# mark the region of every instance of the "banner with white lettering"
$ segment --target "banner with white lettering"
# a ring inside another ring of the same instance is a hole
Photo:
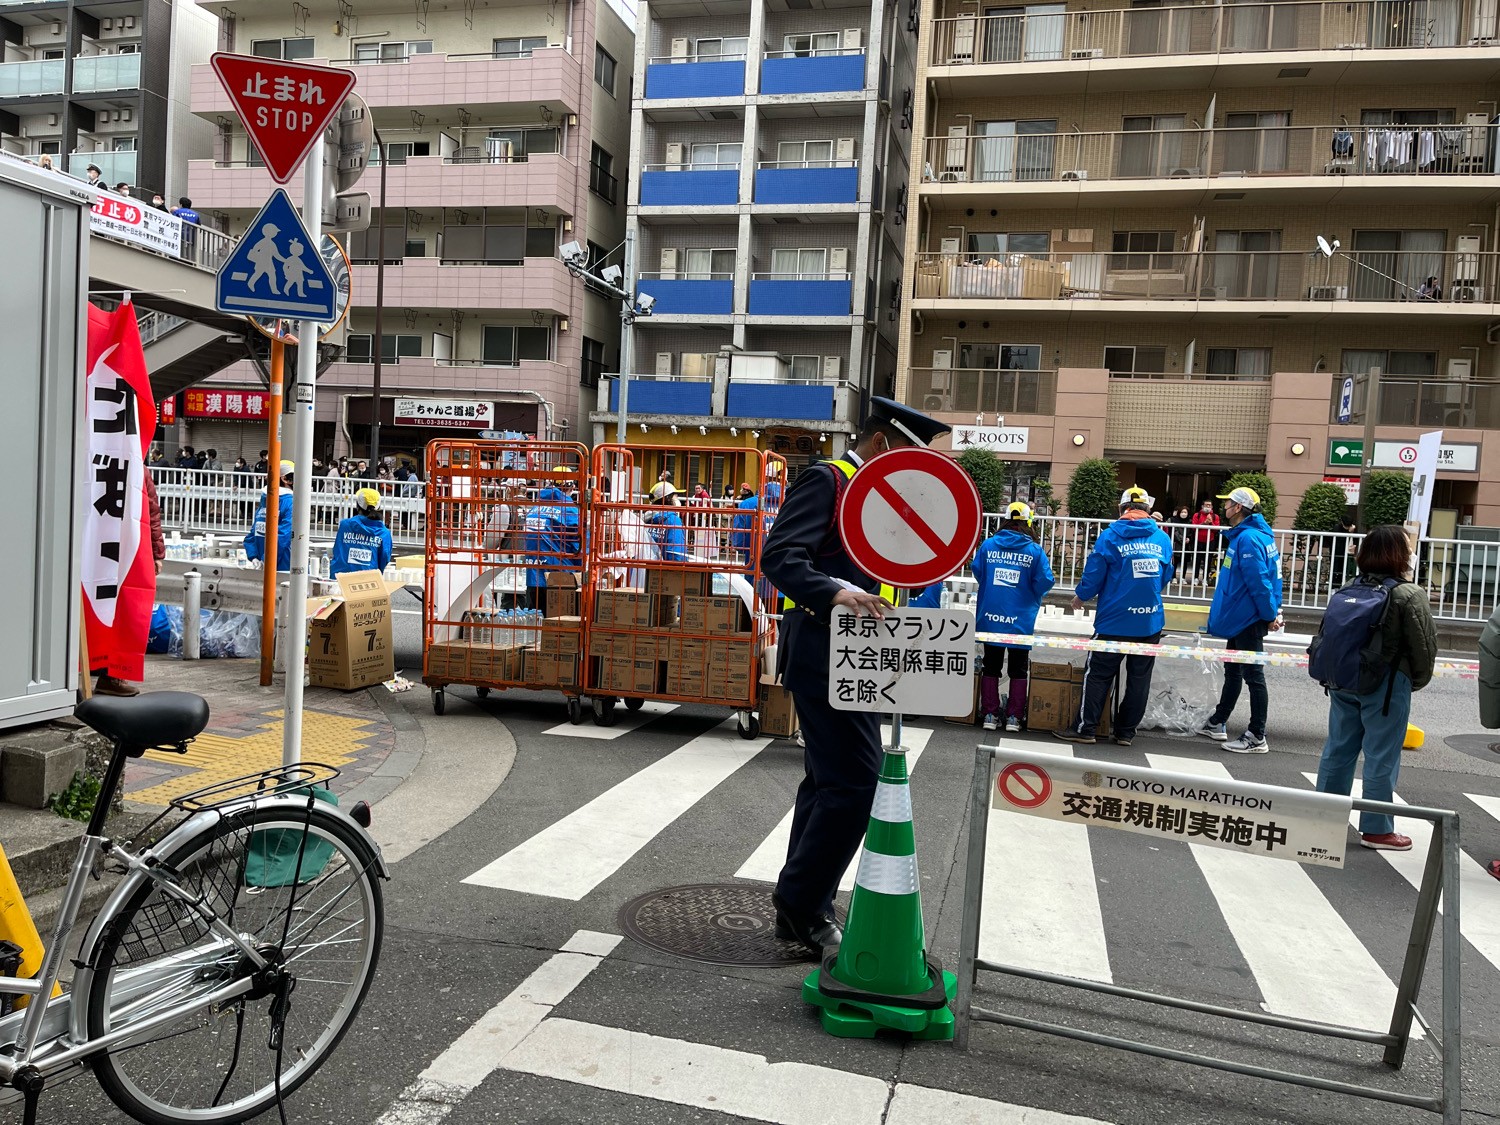
[[[85,620],[91,671],[104,671],[119,679],[139,681],[144,678],[144,655],[155,594],[154,564],[151,551],[148,502],[145,495],[145,454],[156,424],[156,412],[132,303],[109,313],[89,305],[85,417],[87,450],[82,570]]]
[[[993,751],[998,766],[990,802],[994,808],[1091,827],[1110,828],[1322,867],[1343,868],[1352,802],[1350,797],[1112,763],[1029,753],[1001,746]]]

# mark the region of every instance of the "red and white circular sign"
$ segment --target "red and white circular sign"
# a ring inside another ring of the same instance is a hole
[[[1404,464],[1414,464],[1418,457],[1418,448],[1413,445],[1403,445],[1398,452],[1399,460]]]
[[[855,473],[845,490],[839,513],[839,532],[846,551],[859,568],[876,580],[912,590],[945,580],[971,559],[981,529],[982,505],[974,482],[956,461],[942,453],[915,447],[892,450],[871,460]]]
[[[1035,808],[1045,803],[1051,794],[1052,788],[1050,777],[1042,767],[1029,763],[1010,763],[1002,769],[996,781],[997,792],[1008,802],[1022,808]]]

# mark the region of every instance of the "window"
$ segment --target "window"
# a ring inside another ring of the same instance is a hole
[[[739,165],[742,153],[742,144],[738,142],[700,142],[691,144],[690,153],[690,166],[695,169],[735,168]]]
[[[431,141],[409,141],[405,142],[388,142],[385,147],[389,164],[393,166],[404,165],[410,157],[430,156],[431,150]],[[374,146],[370,155],[370,164],[378,167],[380,160],[380,151],[378,146]]]
[[[695,42],[695,56],[698,61],[709,61],[742,59],[746,57],[748,37],[701,38]]]
[[[1228,113],[1225,117],[1225,145],[1223,170],[1256,173],[1285,171],[1288,166],[1288,147],[1290,112],[1266,112]]]
[[[833,140],[809,140],[807,141],[783,141],[778,143],[777,152],[777,163],[784,167],[832,167],[835,149]]]
[[[1173,254],[1177,234],[1173,231],[1115,231],[1112,237],[1112,254],[1109,260],[1109,270],[1114,271],[1152,271],[1170,270],[1173,265]]]
[[[597,387],[600,379],[606,370],[606,347],[604,343],[585,336],[583,342],[580,375],[580,385],[589,388]]]
[[[784,40],[784,53],[789,56],[802,57],[835,54],[839,52],[841,45],[841,36],[838,31],[814,33],[785,35]]]
[[[38,154],[60,155],[61,151],[61,142],[56,140],[48,140],[39,142],[37,149]]]
[[[560,131],[555,128],[500,128],[489,130],[485,140],[486,154],[490,162],[506,163],[526,161],[532,154],[559,152]]]
[[[596,59],[594,77],[597,84],[608,92],[612,97],[615,93],[615,86],[617,63],[613,56],[601,47],[596,45]]]
[[[138,138],[132,136],[128,137],[117,137],[112,139],[111,144],[111,151],[120,152],[133,152],[137,150],[137,144]]]
[[[606,248],[591,240],[587,240],[588,265],[591,270],[601,267],[609,252]]]
[[[590,176],[590,190],[599,195],[612,204],[616,203],[618,194],[618,182],[612,174],[613,156],[596,144],[592,144],[591,149]]]
[[[1128,135],[1120,138],[1119,175],[1123,178],[1152,178],[1171,177],[1188,178],[1202,174],[1200,155],[1201,136],[1198,130],[1188,131],[1186,115],[1156,115],[1152,116],[1131,116],[1123,118],[1123,129]]]
[[[1455,119],[1455,111],[1451,109],[1429,109],[1411,110],[1389,109],[1367,109],[1361,111],[1360,125],[1433,125],[1452,124]]]
[[[1057,119],[977,121],[972,127],[973,179],[977,181],[1041,181],[1053,179],[1057,126]]]
[[[350,232],[347,244],[348,252],[352,261],[360,263],[377,263],[382,249],[380,243],[381,227],[374,226],[362,231]],[[398,210],[384,228],[384,253],[386,262],[390,264],[401,264],[405,248],[409,245],[404,217]],[[418,242],[425,249],[425,244]]]
[[[407,257],[426,257],[427,245],[425,241],[408,239],[404,241],[404,255]]]
[[[127,43],[118,45],[116,53],[124,55],[140,54],[140,44],[136,43]]]
[[[790,376],[792,380],[800,382],[820,382],[822,378],[822,357],[817,355],[792,355],[790,359]]]
[[[251,54],[262,57],[286,60],[308,59],[314,56],[314,39],[310,37],[294,38],[254,40],[251,45]]]
[[[686,249],[683,254],[685,268],[683,274],[685,280],[725,280],[733,277],[736,251],[732,248],[726,249]]]
[[[1355,230],[1353,234],[1353,250],[1351,298],[1356,300],[1399,301],[1416,299],[1421,288],[1428,278],[1437,278],[1437,285],[1446,287],[1456,280],[1445,276],[1446,231],[1439,230]],[[1478,261],[1462,255],[1457,260],[1458,268],[1477,275]],[[1462,284],[1473,284],[1473,276],[1455,279]]]
[[[828,248],[817,248],[778,249],[772,250],[771,271],[777,280],[828,280],[827,262]]]
[[[515,366],[524,360],[550,360],[551,330],[546,327],[496,326],[486,325],[483,332],[483,346],[482,362],[487,365]]]
[[[715,373],[719,353],[681,353],[679,357],[679,379],[711,379]]]
[[[1140,374],[1159,375],[1166,372],[1166,348],[1155,346],[1105,346],[1103,363],[1112,376],[1123,377]]]
[[[1271,348],[1208,348],[1208,350],[1206,372],[1210,375],[1240,376],[1265,378],[1270,376]]]
[[[528,227],[526,232],[525,251],[525,257],[555,257],[557,252],[557,234],[556,227]]]
[[[433,44],[431,40],[422,41],[388,41],[360,43],[355,45],[353,59],[357,63],[379,63],[406,62],[411,55],[432,53]]]
[[[1049,255],[1050,239],[1048,232],[992,232],[988,233],[970,233],[967,240],[969,253],[979,258],[984,258],[1009,254],[1021,254],[1034,257],[1045,258]]]
[[[418,357],[422,355],[422,336],[418,334],[382,334],[382,363],[399,363],[401,356]],[[346,362],[365,363],[373,362],[372,344],[373,333],[350,333],[346,339]]]
[[[1370,350],[1345,349],[1341,356],[1341,374],[1365,374],[1373,367],[1380,367],[1384,375],[1424,376],[1434,376],[1437,369],[1437,354],[1432,352]]]
[[[1041,345],[1012,345],[988,343],[960,344],[958,363],[960,369],[1040,370]]]
[[[532,37],[497,38],[493,40],[493,57],[500,59],[517,59],[530,58],[535,50],[547,48],[547,40],[545,36]]]
[[[41,52],[41,59],[49,61],[61,60],[66,57],[66,53],[64,49],[46,49]]]

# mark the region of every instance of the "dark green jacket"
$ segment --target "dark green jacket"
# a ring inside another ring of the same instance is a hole
[[[1397,668],[1409,677],[1415,691],[1423,688],[1431,681],[1438,648],[1435,627],[1426,594],[1422,588],[1408,581],[1402,581],[1390,591],[1391,605],[1382,625],[1382,652],[1386,663],[1395,663]],[[1376,575],[1374,579],[1387,577]]]

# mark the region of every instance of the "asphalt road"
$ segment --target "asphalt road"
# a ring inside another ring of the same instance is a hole
[[[648,711],[609,730],[567,726],[559,698],[511,693],[482,701],[460,688],[449,694],[449,716],[486,715],[514,738],[515,762],[504,782],[474,814],[398,861],[386,893],[386,938],[379,975],[359,1022],[322,1073],[287,1105],[288,1120],[307,1124],[711,1122],[739,1120],[907,1125],[1157,1125],[1403,1125],[1440,1120],[1430,1113],[1186,1066],[1026,1031],[979,1024],[966,1055],[948,1044],[833,1039],[798,995],[806,966],[730,967],[687,961],[620,938],[619,908],[640,893],[680,884],[737,882],[787,813],[803,768],[791,742],[738,739],[722,712],[689,707]],[[1343,871],[1258,860],[1254,872],[1214,864],[1183,845],[1071,825],[1059,851],[1025,863],[998,846],[986,910],[1000,936],[1039,963],[1096,955],[1113,981],[1253,1010],[1288,1012],[1330,1003],[1378,1027],[1404,952],[1415,893],[1390,856],[1353,847]],[[1469,879],[1462,900],[1465,1123],[1500,1122],[1500,888],[1476,866],[1500,855],[1500,758],[1479,730],[1471,682],[1443,680],[1416,696],[1413,719],[1428,732],[1428,748],[1406,756],[1398,791],[1409,802],[1460,810]],[[1439,1072],[1428,1046],[1415,1042],[1403,1071],[1383,1067],[1376,1048],[1168,1010],[1016,980],[985,977],[979,996],[988,1007],[1173,1046],[1407,1091],[1428,1092]],[[950,966],[956,959],[974,731],[924,720],[912,726],[914,815],[929,947]],[[1162,756],[1206,762],[1240,779],[1308,789],[1324,733],[1323,693],[1298,671],[1272,669],[1271,754],[1238,758],[1201,739],[1143,735],[1130,750],[1100,744],[1087,754],[1141,766]],[[84,1078],[49,1095],[42,1121],[99,1124],[124,1120]],[[397,650],[410,668],[416,650],[415,617],[400,618]],[[1438,942],[1421,1004],[1430,1017],[1438,1012]],[[1062,744],[1022,735],[1049,753]]]

